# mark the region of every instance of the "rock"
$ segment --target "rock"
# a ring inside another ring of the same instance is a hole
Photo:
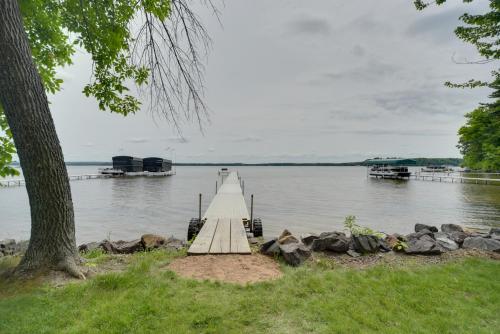
[[[448,237],[448,234],[441,232],[439,232],[434,234],[434,239],[435,237],[436,242],[442,249],[442,251],[450,251],[457,250],[460,246],[454,241]]]
[[[145,234],[141,236],[141,240],[140,241],[142,245],[142,246],[145,250],[149,250],[159,248],[165,244],[166,240],[164,237],[158,235],[150,234]]]
[[[500,252],[500,241],[495,239],[478,237],[467,237],[464,241],[462,247],[470,249],[470,248],[483,250],[488,251]]]
[[[0,241],[0,249],[4,248],[8,248],[8,247],[16,244],[15,240],[13,239],[5,239]]]
[[[442,225],[441,226],[441,231],[446,233],[459,232],[464,232],[463,228],[459,225],[453,224],[444,224]]]
[[[362,256],[361,255],[361,254],[351,249],[350,248],[347,252],[348,255],[355,258],[358,257]]]
[[[417,223],[414,228],[415,232],[418,232],[422,230],[426,229],[432,232],[438,232],[438,228],[437,227],[424,224],[421,224]]]
[[[301,237],[301,240],[305,245],[310,246],[313,242],[315,240],[319,238],[319,236],[315,234],[308,234],[306,235]]]
[[[379,245],[379,250],[382,252],[390,252],[392,249],[384,240],[378,239]]]
[[[419,239],[415,238],[409,239],[407,243],[408,247],[405,251],[408,254],[415,254],[434,255],[441,254],[442,251],[440,247],[432,237],[428,235],[422,235]]]
[[[114,242],[108,241],[110,240],[105,240],[98,245],[107,253],[120,254],[129,254],[145,250],[140,239],[137,239],[132,241],[125,241],[121,240]]]
[[[292,234],[289,230],[285,229],[278,238],[278,240],[279,240],[287,236],[293,235]]]
[[[420,239],[422,236],[426,235],[431,237],[432,239],[433,237],[433,232],[427,229],[423,229],[418,232],[412,233],[405,236],[406,240],[416,239]]]
[[[259,238],[254,237],[250,237],[249,239],[248,237],[248,242],[252,245],[256,245],[260,244],[260,242]]]
[[[398,236],[392,235],[387,235],[385,239],[386,244],[392,249],[401,241],[396,237]]]
[[[292,235],[288,235],[279,239],[278,242],[279,244],[283,244],[298,243],[300,242],[297,238]]]
[[[464,232],[462,232],[456,231],[458,232],[453,232],[447,233],[448,237],[459,245],[463,245],[462,244],[466,237],[469,235]]]
[[[169,237],[171,238],[168,238],[162,247],[162,248],[173,249],[178,250],[183,248],[187,245],[185,241],[183,240],[177,239],[173,237]]]
[[[358,235],[360,236],[352,235],[351,238],[353,242],[355,251],[363,254],[364,253],[373,253],[378,251],[380,245],[379,240],[376,236],[370,235]]]
[[[140,239],[135,239],[137,240],[128,241],[124,241],[120,240],[113,243],[114,244],[115,252],[121,254],[129,254],[141,251],[145,250],[144,249]]]
[[[277,239],[272,239],[262,244],[260,248],[260,252],[266,255],[268,255],[272,256],[277,255],[280,253],[280,249]]]
[[[327,250],[335,252],[346,252],[349,248],[350,239],[346,237],[344,233],[338,232],[331,232],[329,233],[324,233],[320,234],[319,238],[314,240],[312,243],[311,248],[314,251],[322,251]]]
[[[292,266],[297,266],[301,264],[311,256],[311,252],[306,246],[301,243],[290,243],[288,244],[280,244],[279,247],[281,251],[282,256],[286,263]]]
[[[497,240],[500,240],[500,228],[491,228],[489,234],[490,238]]]
[[[84,253],[92,251],[96,249],[101,248],[100,245],[100,243],[95,242],[91,242],[89,243],[80,245],[78,248],[79,252],[84,252]]]
[[[99,247],[101,247],[105,253],[110,253],[110,254],[114,253],[114,246],[111,241],[107,240],[103,240],[99,245]]]
[[[9,247],[12,251],[12,254],[23,254],[27,251],[29,244],[29,240],[23,240],[16,243],[10,245]]]

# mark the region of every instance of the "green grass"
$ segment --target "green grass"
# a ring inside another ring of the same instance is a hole
[[[284,267],[284,277],[276,281],[244,286],[179,278],[173,272],[160,268],[180,254],[157,251],[133,256],[127,272],[100,275],[83,283],[74,283],[61,288],[42,286],[19,287],[19,283],[0,282],[0,321],[0,333],[497,333],[500,326],[500,262],[491,260],[475,258],[439,265],[410,266],[394,269],[381,265],[366,270],[348,269],[329,264],[324,260],[297,268]],[[5,292],[13,288],[14,293]]]

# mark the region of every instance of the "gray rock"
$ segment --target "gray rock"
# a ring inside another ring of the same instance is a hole
[[[458,245],[462,245],[462,244],[466,237],[468,237],[468,234],[464,232],[462,232],[456,231],[458,232],[454,232],[446,233],[451,240],[455,241]]]
[[[286,263],[292,266],[298,266],[310,257],[311,252],[306,246],[301,243],[292,243],[288,244],[278,244],[281,251],[282,256]]]
[[[314,251],[322,251],[327,250],[335,252],[346,252],[349,248],[349,244],[350,240],[346,237],[344,233],[338,232],[330,232],[328,233],[321,233],[318,239],[316,239],[312,242],[311,249]]]
[[[353,242],[354,249],[355,251],[363,254],[364,253],[373,253],[378,251],[380,245],[379,240],[376,236],[370,235],[352,235],[351,238]]]
[[[493,239],[489,238],[475,237],[467,237],[464,241],[462,247],[468,249],[477,249],[489,251],[500,252],[500,241]]]
[[[438,232],[438,228],[437,227],[424,224],[421,224],[417,223],[414,228],[415,232],[418,232],[422,230],[426,229],[432,232]]]
[[[172,249],[179,250],[186,247],[187,245],[185,241],[183,240],[177,239],[173,237],[169,237],[161,247],[162,248],[168,249]]]
[[[78,248],[79,252],[84,252],[84,253],[92,251],[96,249],[101,248],[100,245],[100,243],[96,242],[91,242],[89,243],[80,245]]]
[[[453,224],[442,224],[441,227],[441,231],[444,232],[448,233],[457,232],[464,232],[463,228],[459,225]]]
[[[266,255],[272,255],[270,256],[278,255],[280,252],[280,248],[276,238],[271,240],[270,240],[262,244],[260,248],[260,252]]]
[[[434,237],[436,241],[436,242],[442,249],[442,251],[451,251],[456,250],[460,247],[459,246],[456,242],[449,238],[447,234],[445,233],[440,232],[438,233],[434,233]]]
[[[426,235],[431,237],[432,239],[433,237],[433,232],[427,229],[424,229],[417,232],[406,235],[406,240],[408,241],[412,239],[419,239],[423,236]]]
[[[358,257],[359,257],[363,254],[361,254],[351,249],[350,248],[347,252],[348,255],[355,258]]]
[[[107,253],[120,254],[129,254],[145,250],[142,244],[140,238],[132,241],[125,241],[121,240],[113,242],[109,241],[110,240],[105,240],[98,245]]]
[[[319,236],[315,234],[308,234],[304,236],[301,236],[301,240],[305,245],[310,246],[313,242],[315,240],[319,238]]]
[[[497,240],[500,240],[500,228],[491,228],[489,234],[490,238]]]
[[[441,248],[437,243],[431,236],[427,235],[423,235],[419,238],[415,238],[409,239],[407,243],[408,247],[405,251],[408,254],[417,254],[432,255],[441,254],[442,251]]]
[[[4,248],[8,248],[8,247],[13,245],[16,244],[15,240],[13,239],[5,239],[0,241],[0,249]]]

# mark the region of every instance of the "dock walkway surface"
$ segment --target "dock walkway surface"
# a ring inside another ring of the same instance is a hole
[[[249,254],[251,253],[243,221],[250,218],[245,202],[237,173],[232,171],[225,179],[222,185],[213,199],[202,219],[206,219],[205,223],[189,249],[187,253],[191,255],[212,254]]]

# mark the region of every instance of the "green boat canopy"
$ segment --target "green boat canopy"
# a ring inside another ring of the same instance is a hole
[[[366,165],[382,165],[401,166],[416,165],[416,160],[408,159],[368,159],[364,161],[365,166]]]

